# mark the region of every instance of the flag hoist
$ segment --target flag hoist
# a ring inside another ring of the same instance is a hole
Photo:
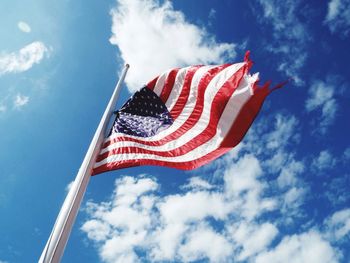
[[[119,95],[121,87],[129,67],[126,63],[109,102],[89,147],[81,166],[63,204],[48,240],[39,260],[39,263],[53,263],[60,262],[62,256],[74,222],[91,176],[93,167],[95,160],[99,153],[101,145],[105,137],[105,133],[110,119],[114,111],[117,99]]]

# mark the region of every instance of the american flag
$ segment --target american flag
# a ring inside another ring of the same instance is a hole
[[[133,95],[116,114],[115,122],[110,134],[105,140],[99,155],[94,166],[93,174],[123,168],[142,165],[157,165],[189,170],[202,166],[224,154],[238,144],[243,138],[259,111],[266,97],[270,92],[268,84],[261,87],[257,85],[258,73],[252,74],[248,73],[252,65],[248,51],[242,63],[202,66],[193,66],[168,70],[150,82],[144,87]]]

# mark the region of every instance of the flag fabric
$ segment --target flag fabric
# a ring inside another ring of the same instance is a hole
[[[271,91],[268,84],[258,86],[258,73],[250,74],[251,64],[248,51],[242,63],[202,66],[192,66],[168,70],[150,82],[144,87],[133,95],[116,114],[115,122],[109,136],[105,139],[100,153],[94,165],[93,174],[96,174],[112,170],[141,165],[157,165],[171,167],[186,170],[197,168],[219,157],[237,145],[245,135],[259,111],[266,97]]]

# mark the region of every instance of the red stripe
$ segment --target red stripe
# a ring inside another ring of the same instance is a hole
[[[140,143],[145,145],[156,146],[163,145],[168,142],[176,139],[194,126],[197,122],[203,110],[204,98],[204,94],[207,87],[211,80],[220,72],[231,65],[226,63],[225,65],[221,65],[217,67],[210,69],[200,81],[198,85],[198,90],[196,104],[193,111],[187,121],[175,131],[162,139],[157,141],[145,141],[133,138],[127,136],[123,136],[115,138],[107,142],[103,145],[103,149],[117,142],[122,141],[128,141]]]
[[[177,102],[175,104],[172,109],[168,109],[170,110],[170,114],[174,120],[178,117],[184,108],[188,99],[190,93],[190,89],[193,77],[195,73],[201,66],[194,66],[189,69],[186,74],[182,88],[181,93],[178,98]]]
[[[222,142],[220,147],[231,148],[235,147],[243,138],[251,125],[258,114],[262,106],[265,99],[269,93],[269,85],[267,84],[262,87],[258,87],[256,82],[253,87],[254,94],[249,100],[241,109],[237,119],[235,121],[228,133],[228,134]]]
[[[168,157],[173,157],[183,155],[189,152],[210,140],[216,133],[217,129],[217,125],[226,106],[232,95],[237,88],[243,77],[248,71],[247,65],[245,65],[240,69],[222,85],[216,94],[212,102],[211,113],[210,111],[209,122],[206,128],[199,134],[184,145],[175,149],[164,152],[165,151],[158,151],[143,149],[144,148],[129,146],[131,147],[121,147],[113,149],[98,156],[97,162],[101,161],[106,158],[113,155],[132,153],[147,154],[151,154],[159,156]]]
[[[168,75],[166,80],[165,81],[164,86],[159,97],[163,102],[164,103],[166,102],[169,96],[175,82],[176,77],[179,70],[179,68],[175,68],[177,69],[172,69]]]
[[[153,91],[157,81],[158,81],[159,76],[158,76],[155,78],[146,85],[149,89]]]
[[[256,117],[261,108],[266,97],[269,93],[267,84],[261,88],[254,85],[255,93],[242,108],[239,114],[219,148],[195,160],[187,162],[179,162],[179,163],[155,160],[154,159],[148,160],[149,159],[126,160],[105,164],[94,169],[92,174],[94,175],[112,170],[143,165],[153,165],[170,167],[185,170],[191,170],[206,164],[224,154],[238,144],[242,139]]]

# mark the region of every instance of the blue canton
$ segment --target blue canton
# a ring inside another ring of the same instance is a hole
[[[140,137],[150,137],[169,127],[174,122],[166,106],[154,92],[146,87],[144,87],[133,95],[122,107],[120,110],[116,112],[116,118],[113,127],[113,132],[118,132]]]

